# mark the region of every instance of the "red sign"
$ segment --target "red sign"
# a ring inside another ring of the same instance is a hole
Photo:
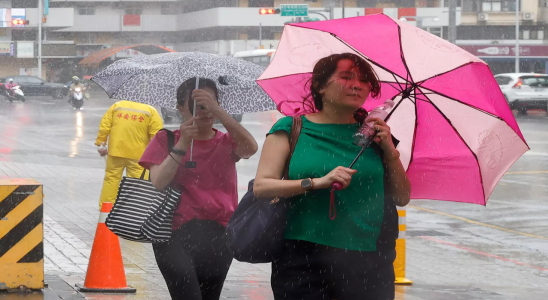
[[[365,8],[365,10],[364,14],[366,15],[379,14],[384,12],[383,8]]]
[[[515,45],[460,45],[460,47],[474,55],[481,57],[515,57]],[[542,45],[530,45],[526,46],[519,46],[519,55],[525,57],[548,57],[548,46]]]
[[[123,26],[140,26],[141,16],[139,15],[124,15],[123,20]]]
[[[417,15],[415,6],[411,8],[398,8],[398,19],[403,18],[401,17],[411,16],[415,16]]]

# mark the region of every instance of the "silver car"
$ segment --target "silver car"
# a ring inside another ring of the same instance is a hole
[[[548,98],[548,74],[524,73],[506,73],[496,75],[495,78],[509,104],[511,109],[516,110],[521,114],[526,114],[528,109],[540,109],[547,110]]]

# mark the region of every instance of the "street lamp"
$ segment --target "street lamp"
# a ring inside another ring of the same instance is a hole
[[[423,27],[423,21],[427,19],[432,19],[432,21],[437,22],[441,20],[438,17],[434,16],[404,16],[399,19],[401,21],[409,21],[409,19],[413,19],[416,21],[417,27],[422,29]]]
[[[520,71],[519,61],[520,53],[519,38],[520,40],[520,31],[519,27],[520,23],[520,1],[516,0],[516,22],[515,26],[516,34],[515,57],[515,73],[519,73]]]

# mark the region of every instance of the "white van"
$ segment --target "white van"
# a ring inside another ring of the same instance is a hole
[[[255,50],[247,51],[242,51],[238,52],[233,55],[234,57],[241,58],[248,61],[264,67],[267,67],[270,63],[274,57],[276,50],[272,49],[259,49]]]

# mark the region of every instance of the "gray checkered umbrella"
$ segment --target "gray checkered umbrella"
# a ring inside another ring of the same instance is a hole
[[[155,106],[175,108],[176,102],[176,91],[180,84],[190,78],[197,77],[211,79],[217,83],[221,105],[228,113],[235,114],[275,110],[276,106],[269,96],[254,82],[263,72],[264,68],[250,62],[237,58],[199,52],[174,52],[168,53],[136,57],[117,61],[94,76],[92,80],[102,87],[110,98],[128,100]]]

